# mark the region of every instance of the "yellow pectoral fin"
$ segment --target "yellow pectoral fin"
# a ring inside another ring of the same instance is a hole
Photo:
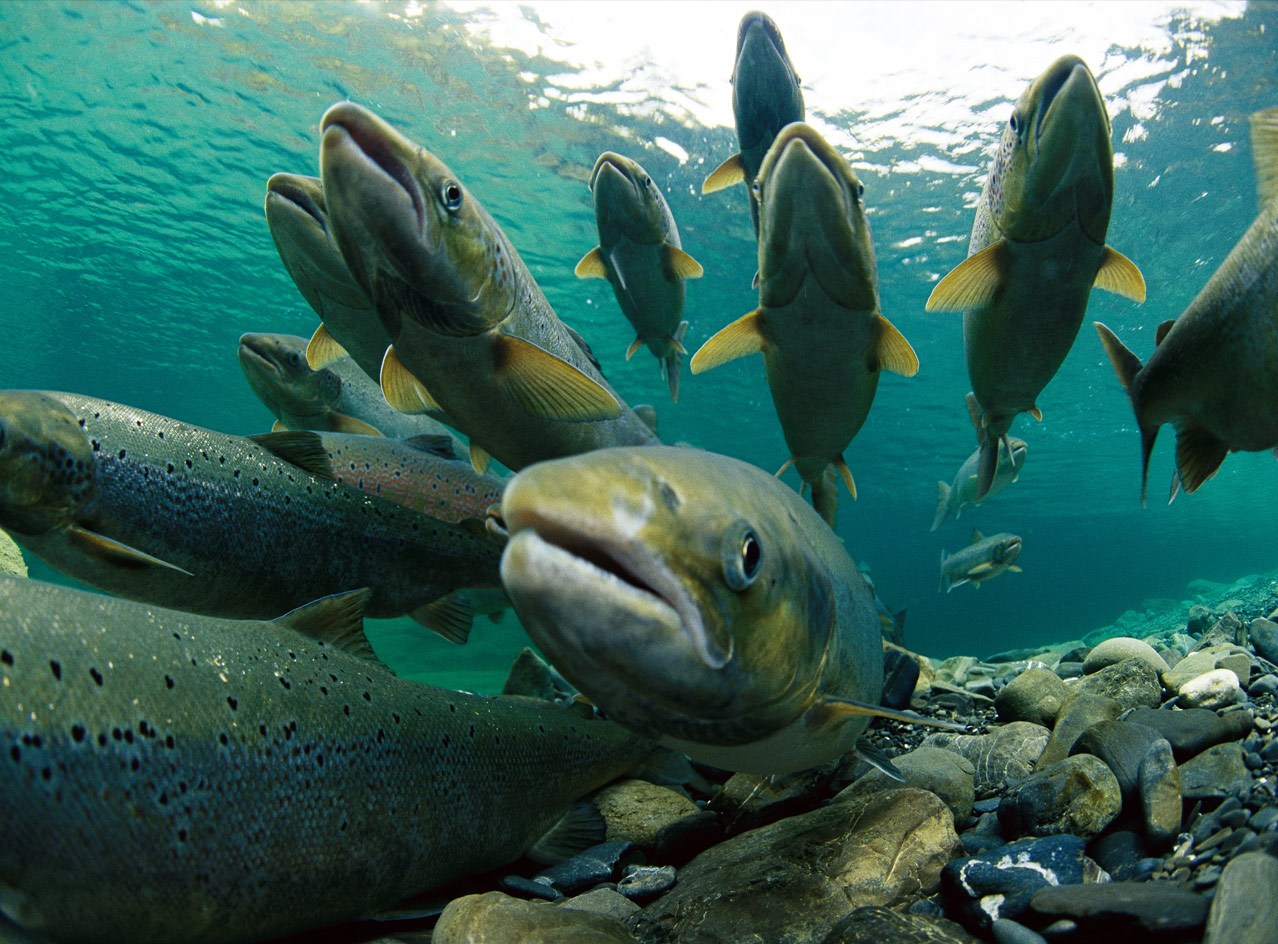
[[[573,270],[577,278],[584,279],[590,278],[607,279],[607,270],[600,247],[596,246],[584,255]]]
[[[386,401],[399,412],[409,414],[424,414],[433,411],[442,411],[442,407],[421,382],[405,367],[392,346],[387,348],[383,360],[380,373],[381,388]]]
[[[472,440],[469,445],[469,457],[473,468],[477,474],[481,475],[485,474],[491,462],[491,457],[489,453]]]
[[[697,374],[721,365],[735,359],[762,351],[765,343],[762,331],[762,310],[756,309],[726,326],[706,341],[690,362],[691,373]]]
[[[578,422],[612,419],[620,415],[622,409],[616,398],[607,390],[575,366],[523,339],[502,334],[495,341],[495,379],[500,388],[526,412],[532,415],[559,421]]]
[[[636,353],[642,348],[644,343],[642,338],[637,336],[628,348],[625,355],[625,359],[627,362],[631,360],[635,353]]]
[[[1005,267],[1007,246],[1005,241],[1000,240],[966,259],[940,280],[934,288],[925,306],[926,311],[960,311],[981,307],[992,302],[1001,284]]]
[[[1017,565],[1009,565],[1007,569],[1012,572],[1019,573],[1023,572],[1022,568]]]
[[[1142,304],[1146,298],[1146,285],[1142,273],[1130,259],[1106,245],[1104,251],[1100,268],[1093,286],[1122,296]]]
[[[187,576],[194,576],[191,572],[113,539],[73,524],[66,531],[68,539],[83,552],[107,564],[133,570],[147,569],[155,567],[176,571]]]
[[[329,427],[331,431],[338,432],[377,436],[383,436],[382,432],[368,423],[345,414],[334,412],[329,415]]]
[[[974,580],[983,575],[988,573],[993,570],[993,564],[988,562],[983,562],[970,568],[967,574],[969,578]]]
[[[1270,108],[1254,113],[1251,117],[1251,135],[1253,154],[1257,177],[1257,185],[1259,202],[1262,207],[1278,197],[1278,108]]]
[[[666,244],[664,248],[667,263],[675,276],[682,279],[694,279],[701,278],[704,273],[702,266],[691,256],[681,249],[670,244]]]
[[[702,190],[703,195],[716,192],[736,184],[745,182],[746,178],[741,153],[736,153],[726,160],[709,175],[703,183]]]
[[[314,333],[307,346],[306,353],[307,362],[311,369],[317,371],[349,355],[345,348],[337,342],[329,332],[326,325],[321,324]]]
[[[879,369],[894,372],[906,377],[913,377],[919,369],[919,362],[916,354],[911,345],[891,322],[880,314],[874,316],[879,332],[876,354]]]
[[[1036,405],[1025,411],[1038,422],[1042,423],[1043,416],[1041,411]]]

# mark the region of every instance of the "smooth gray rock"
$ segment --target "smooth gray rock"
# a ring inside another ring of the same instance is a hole
[[[1083,732],[1097,723],[1115,720],[1121,712],[1119,704],[1111,698],[1091,694],[1072,695],[1061,710],[1050,738],[1036,763],[1036,769],[1042,769],[1067,757],[1074,743]]]
[[[1161,704],[1161,686],[1158,672],[1141,658],[1130,658],[1121,662],[1107,666],[1092,674],[1084,677],[1074,684],[1072,691],[1077,694],[1094,694],[1112,698],[1124,710],[1140,706],[1156,707]]]
[[[1269,619],[1263,618],[1255,618],[1249,625],[1248,629],[1250,642],[1257,654],[1272,663],[1278,663],[1278,624]]]
[[[672,823],[698,814],[700,810],[689,798],[671,789],[642,780],[630,779],[621,781],[598,792],[593,798],[594,805],[604,819],[606,826],[606,842],[629,842],[647,850],[654,849],[661,831]]]
[[[512,898],[498,891],[455,899],[444,909],[434,930],[432,944],[636,944],[636,939],[617,918],[582,910]]]
[[[985,735],[963,735],[944,732],[927,735],[922,746],[937,747],[957,753],[971,761],[975,771],[975,794],[981,798],[1001,793],[1030,774],[1050,735],[1048,728],[1027,722],[1014,722],[994,728]]]
[[[1035,893],[1031,901],[1031,909],[1044,920],[1069,919],[1075,921],[1082,933],[1105,933],[1108,940],[1120,940],[1119,935],[1140,932],[1174,935],[1192,932],[1203,925],[1208,907],[1204,897],[1168,883],[1144,882],[1112,882],[1090,885],[1048,886]]]
[[[1208,748],[1180,765],[1181,790],[1184,798],[1190,800],[1226,797],[1249,781],[1250,775],[1244,761],[1242,746],[1236,742],[1229,742]]]
[[[1124,721],[1101,721],[1083,732],[1075,742],[1070,751],[1071,756],[1083,753],[1094,755],[1104,761],[1116,777],[1124,800],[1134,797],[1137,793],[1139,768],[1142,760],[1156,742],[1167,743],[1164,737],[1154,729]]]
[[[1054,725],[1058,713],[1069,693],[1069,687],[1050,669],[1036,667],[1024,671],[1007,683],[995,697],[995,705],[1001,722],[1024,721],[1050,728]]]
[[[923,746],[894,758],[893,762],[905,779],[905,785],[934,793],[950,808],[956,824],[963,824],[970,816],[974,799],[974,785],[975,769],[971,761],[955,752],[935,747]],[[876,769],[862,776],[844,792],[865,793],[899,788],[901,784]]]
[[[1014,836],[1044,836],[1065,832],[1085,839],[1097,835],[1117,817],[1123,804],[1117,779],[1104,762],[1089,754],[1078,754],[1038,771],[1006,792],[997,812],[1005,833]]]
[[[1138,771],[1138,792],[1145,835],[1152,849],[1163,851],[1170,848],[1180,831],[1183,807],[1182,783],[1170,744],[1161,736],[1142,758]]]
[[[858,908],[832,928],[821,944],[980,944],[979,939],[970,935],[959,925],[942,917],[895,912],[879,906]]]
[[[646,904],[673,887],[677,880],[677,870],[672,866],[631,865],[626,868],[622,877],[617,884],[617,891],[630,900],[642,904]]]
[[[1254,721],[1249,711],[1236,711],[1221,715],[1206,709],[1160,710],[1137,708],[1125,720],[1157,729],[1170,743],[1178,761],[1183,762],[1210,746],[1232,740],[1241,740],[1251,729]]]
[[[639,911],[641,907],[616,890],[606,886],[600,886],[573,897],[563,899],[556,903],[557,907],[577,909],[604,915],[623,921]]]
[[[1092,674],[1108,666],[1117,664],[1131,658],[1138,658],[1144,660],[1159,673],[1166,671],[1168,667],[1164,659],[1147,643],[1130,636],[1121,636],[1107,639],[1097,644],[1088,654],[1084,661],[1084,673]]]
[[[1206,922],[1203,944],[1278,944],[1278,858],[1263,852],[1246,852],[1237,856],[1226,865],[1217,885],[1215,895]]]
[[[1000,918],[993,922],[990,929],[995,944],[1048,944],[1043,936],[1019,923],[1009,919]]]
[[[1251,659],[1250,652],[1234,644],[1219,644],[1192,652],[1161,676],[1163,683],[1169,691],[1177,691],[1187,681],[1197,676],[1218,668],[1228,668],[1236,674],[1240,685],[1245,686],[1249,680]]]

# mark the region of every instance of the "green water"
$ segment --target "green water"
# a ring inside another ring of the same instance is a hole
[[[622,358],[632,336],[605,282],[577,282],[572,266],[596,240],[587,176],[602,149],[637,158],[664,189],[688,250],[706,270],[688,289],[689,351],[757,303],[750,284],[757,260],[743,190],[700,197],[701,179],[735,149],[729,81],[738,19],[751,5],[732,3],[425,5],[398,3],[65,3],[0,1],[0,150],[0,375],[4,386],[72,390],[109,398],[231,433],[262,432],[271,419],[246,386],[234,355],[237,337],[248,330],[311,334],[317,321],[281,267],[262,215],[265,180],[276,171],[317,174],[318,120],[327,106],[346,97],[365,105],[441,156],[503,225],[563,319],[586,336],[622,396],[658,406],[662,434],[776,469],[787,456],[757,357],[684,379],[680,404],[672,405],[651,357]],[[931,286],[965,256],[973,209],[999,129],[1024,86],[1061,53],[1080,54],[1096,73],[1113,121],[1117,190],[1108,241],[1142,267],[1150,292],[1143,306],[1096,291],[1086,320],[1104,320],[1143,358],[1153,349],[1153,327],[1181,312],[1246,228],[1256,209],[1247,115],[1278,102],[1278,5],[1266,4],[901,3],[776,4],[772,9],[803,83],[809,118],[849,159],[865,184],[885,314],[913,344],[923,367],[914,379],[885,375],[868,421],[846,453],[860,499],[842,502],[838,531],[892,609],[907,607],[906,643],[928,654],[983,653],[1081,636],[1154,598],[1183,598],[1192,579],[1223,582],[1278,567],[1278,465],[1268,453],[1232,455],[1204,489],[1164,506],[1174,438],[1165,431],[1151,461],[1150,507],[1139,507],[1139,437],[1127,402],[1089,325],[1040,401],[1042,425],[1022,415],[1012,430],[1030,443],[1022,479],[988,504],[929,534],[939,479],[948,482],[975,444],[962,399],[968,389],[959,316],[923,312]],[[404,674],[461,687],[493,689],[524,637],[511,616],[498,626],[479,622],[468,647],[453,648],[400,619],[370,626],[377,650]],[[939,554],[967,542],[972,527],[1022,535],[1021,573],[1004,575],[980,589],[937,593]]]

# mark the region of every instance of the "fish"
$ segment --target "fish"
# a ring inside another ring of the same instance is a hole
[[[978,499],[987,495],[994,483],[999,445],[1008,450],[1007,433],[1020,412],[1043,418],[1036,399],[1058,370],[1078,334],[1093,285],[1142,303],[1146,296],[1145,281],[1135,263],[1105,243],[1113,196],[1113,157],[1109,116],[1094,77],[1081,58],[1062,55],[1021,94],[1005,127],[977,207],[967,258],[936,284],[925,306],[928,311],[963,311],[964,348],[970,382],[969,407],[978,422]]]
[[[689,366],[694,375],[749,353],[762,352],[771,397],[791,456],[778,475],[793,463],[828,525],[835,525],[837,487],[826,469],[837,469],[853,499],[857,488],[842,454],[867,418],[883,369],[911,377],[918,372],[918,358],[907,340],[881,313],[874,251],[863,204],[864,188],[849,164],[810,126],[796,122],[781,129],[754,182],[760,205],[758,308],[713,334],[693,357]]]
[[[564,677],[614,721],[706,764],[729,770],[775,775],[817,766],[851,751],[872,717],[919,718],[879,707],[883,681],[883,643],[872,592],[838,537],[794,491],[745,461],[686,447],[655,446],[607,449],[533,465],[512,478],[493,524],[509,534],[501,566],[503,585],[528,635]]]
[[[951,513],[956,520],[964,508],[979,505],[986,499],[998,493],[1010,483],[1017,481],[1027,455],[1027,445],[1024,440],[1009,436],[1007,451],[997,451],[997,466],[994,480],[985,496],[980,497],[977,470],[980,453],[979,446],[959,468],[951,486],[938,480],[938,500],[931,531],[936,531]]]
[[[453,525],[301,470],[248,438],[218,433],[125,405],[71,393],[15,390],[0,392],[0,524],[21,546],[64,574],[105,591],[139,601],[228,618],[269,619],[321,596],[362,587],[372,589],[366,612],[376,618],[407,614],[455,642],[465,641],[472,615],[465,610],[430,606],[458,589],[498,587],[501,540],[487,533],[483,524]]]
[[[379,435],[402,439],[424,436],[451,436],[456,447],[465,450],[465,446],[441,421],[442,413],[408,415],[395,410],[386,401],[377,382],[367,376],[349,356],[342,357],[317,370],[310,367],[306,354],[308,341],[300,336],[268,333],[246,333],[239,338],[238,359],[251,388],[276,417],[275,430],[311,430]]]
[[[1022,541],[1020,537],[1006,532],[986,537],[978,530],[973,530],[971,544],[950,556],[943,549],[940,561],[940,590],[947,592],[968,582],[978,589],[981,583],[1006,571],[1021,572],[1021,568],[1015,564],[1020,552]]]
[[[614,445],[651,445],[658,441],[649,427],[610,388],[586,342],[557,317],[539,286],[497,223],[444,163],[359,105],[344,101],[329,108],[322,119],[321,170],[334,238],[355,279],[371,298],[392,340],[379,375],[387,402],[404,412],[419,412],[438,405],[468,439],[473,465],[482,472],[493,457],[512,470],[546,459]]]
[[[311,368],[318,370],[345,356],[350,356],[373,381],[379,380],[382,359],[391,339],[377,317],[371,300],[352,276],[331,235],[326,203],[321,178],[279,172],[268,178],[265,212],[269,230],[283,265],[322,323],[307,344],[306,356]]]
[[[760,11],[751,11],[744,16],[739,24],[733,73],[731,79],[733,90],[733,108],[739,150],[713,171],[703,183],[702,194],[709,194],[739,183],[746,184],[750,212],[756,235],[760,233],[759,207],[752,187],[764,159],[778,133],[787,125],[805,120],[805,107],[799,79],[787,53],[779,28],[770,17]]]
[[[859,566],[863,577],[873,595],[874,604],[883,639],[898,646],[903,646],[903,638],[904,624],[907,616],[908,608],[903,608],[895,612],[890,610],[879,594],[866,565],[862,562]]]
[[[1141,500],[1145,502],[1149,462],[1156,437],[1163,423],[1172,423],[1176,430],[1176,466],[1169,497],[1172,501],[1181,487],[1190,494],[1217,473],[1228,452],[1272,450],[1278,456],[1278,284],[1278,108],[1269,108],[1251,115],[1250,132],[1258,185],[1259,213],[1181,316],[1158,327],[1154,352],[1144,365],[1104,323],[1094,323],[1106,353],[1130,400],[1141,435],[1142,461]]]
[[[659,362],[674,402],[678,401],[680,356],[686,354],[682,342],[689,324],[681,318],[685,301],[685,280],[702,277],[703,267],[683,250],[676,222],[659,187],[638,162],[607,150],[600,155],[592,170],[590,182],[600,244],[587,252],[574,269],[578,278],[601,278],[609,281],[621,310],[637,333],[626,354],[627,361],[645,345]]]
[[[359,593],[322,600],[273,622],[200,616],[36,581],[0,577],[0,836],[0,914],[29,931],[90,944],[228,944],[272,938],[383,911],[404,898],[515,860],[562,818],[578,798],[643,763],[653,747],[615,724],[519,699],[481,697],[404,680],[349,650],[366,641],[358,622]]]

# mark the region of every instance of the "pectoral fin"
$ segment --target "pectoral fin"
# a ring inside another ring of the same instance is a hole
[[[553,865],[564,861],[605,840],[607,828],[605,819],[590,800],[580,800],[564,816],[527,851],[527,857],[542,865]]]
[[[1038,422],[1042,423],[1043,417],[1042,411],[1034,404],[1030,409],[1025,411]],[[1009,458],[1010,456],[1010,448],[1009,450]]]
[[[191,572],[113,539],[77,525],[70,525],[66,531],[67,537],[79,550],[108,565],[134,570],[148,569],[154,567],[175,571],[187,576],[194,576]]]
[[[857,497],[856,487],[851,473],[842,456],[841,455],[835,458],[834,464],[840,475],[849,493],[854,501]]]
[[[1262,207],[1278,198],[1278,108],[1270,108],[1255,113],[1250,117],[1253,158],[1256,167],[1258,198]]]
[[[644,343],[642,338],[637,336],[628,348],[625,355],[625,358],[627,362],[643,347]]]
[[[875,316],[875,322],[879,332],[876,354],[878,366],[881,370],[886,370],[908,377],[914,376],[919,368],[919,361],[913,348],[895,326],[880,314]]]
[[[692,257],[680,248],[668,243],[663,246],[667,264],[672,274],[681,279],[694,279],[701,278],[704,273],[702,266]]]
[[[382,437],[383,433],[371,425],[359,419],[337,412],[329,413],[328,419],[329,431],[337,432]]]
[[[970,579],[975,580],[988,573],[993,570],[993,564],[989,562],[983,562],[973,566],[968,570],[967,575]]]
[[[746,176],[741,154],[737,152],[726,160],[709,175],[703,183],[702,190],[703,195],[716,192],[736,184],[745,182]]]
[[[364,610],[372,592],[368,587],[320,598],[290,611],[274,621],[343,651],[378,665],[384,665],[376,656],[365,634],[363,623]]]
[[[612,419],[620,415],[622,409],[616,398],[602,386],[579,369],[560,358],[523,339],[508,335],[501,335],[494,342],[494,377],[499,386],[522,409],[531,415],[558,421],[579,422]]]
[[[961,724],[929,718],[906,709],[893,709],[882,706],[871,705],[854,700],[824,695],[812,710],[825,715],[827,720],[838,717],[865,716],[889,719],[911,724],[919,724],[967,734],[968,728]]]
[[[422,383],[406,367],[399,358],[392,345],[385,352],[380,372],[380,382],[383,395],[388,403],[399,412],[414,415],[438,411],[442,412],[443,408]]]
[[[762,309],[756,309],[726,326],[706,341],[690,362],[691,373],[697,374],[744,356],[760,352],[764,349],[765,341],[762,331]]]
[[[306,350],[307,363],[313,371],[318,371],[349,355],[345,348],[333,338],[326,325],[321,323],[308,343]]]
[[[487,471],[491,462],[491,455],[473,440],[469,444],[469,457],[473,468],[477,474],[482,475]]]
[[[1094,283],[1095,287],[1118,294],[1142,304],[1146,298],[1146,286],[1142,273],[1132,261],[1111,247],[1105,246],[1101,264]]]
[[[473,623],[473,611],[463,591],[456,591],[427,604],[420,606],[407,615],[415,621],[453,643],[460,644],[466,643]]]
[[[925,306],[926,311],[960,311],[981,307],[993,301],[1002,283],[1006,262],[1007,245],[1005,241],[1000,240],[971,256],[958,265],[935,286]]]
[[[574,273],[578,279],[594,278],[599,279],[607,279],[607,271],[605,261],[600,247],[596,246],[584,255],[574,268]]]
[[[311,431],[286,431],[254,435],[249,438],[279,458],[305,471],[326,479],[334,478],[331,460],[319,435]]]

